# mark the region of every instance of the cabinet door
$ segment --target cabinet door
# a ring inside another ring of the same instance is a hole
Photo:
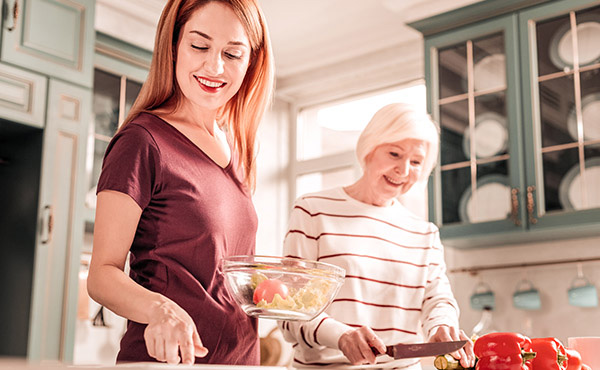
[[[2,52],[1,57],[3,61],[88,87],[92,86],[93,49],[94,45],[94,10],[95,0],[5,0],[4,5],[8,12],[5,16],[2,35]]]
[[[50,80],[49,87],[48,115],[44,138],[40,200],[40,233],[37,238],[28,356],[31,360],[52,360],[71,361],[74,341],[80,248],[83,242],[84,225],[82,213],[85,186],[85,158],[88,130],[91,119],[91,90],[79,87],[55,80]]]
[[[430,185],[430,216],[439,227],[446,244],[465,246],[473,237],[486,236],[486,241],[491,242],[490,234],[503,235],[524,232],[523,206],[520,200],[522,193],[522,182],[519,89],[517,19],[516,15],[509,15],[428,38],[425,43],[426,76],[428,87],[428,109],[440,126],[441,133],[440,160]]]
[[[591,233],[597,235],[600,223],[600,5],[597,1],[568,0],[556,2],[520,13],[521,52],[523,71],[524,121],[526,152],[528,215],[530,229],[537,230],[569,226],[567,232],[577,236]]]
[[[43,76],[0,63],[0,116],[13,121],[37,127],[43,128],[45,120],[47,79]]]

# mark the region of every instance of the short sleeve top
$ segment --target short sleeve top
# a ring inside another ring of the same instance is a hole
[[[221,258],[232,255],[254,254],[257,225],[257,217],[248,190],[240,179],[233,150],[231,162],[224,168],[218,165],[197,146],[173,126],[156,116],[148,113],[142,113],[116,134],[107,148],[97,191],[112,190],[127,194],[141,207],[142,213],[130,251],[130,276],[134,281],[152,291],[160,293],[176,302],[193,318],[204,345],[210,352],[205,358],[196,358],[196,363],[255,365],[259,363],[257,320],[247,316],[236,304],[226,288],[221,266]],[[143,336],[145,325],[130,321],[121,343],[117,361],[152,361],[147,352]]]

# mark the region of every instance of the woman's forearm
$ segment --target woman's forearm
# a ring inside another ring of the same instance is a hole
[[[128,276],[119,267],[108,265],[95,266],[91,265],[87,283],[89,295],[92,299],[118,315],[139,323],[148,323],[153,314],[161,305],[171,301],[159,293],[153,292],[139,285]]]

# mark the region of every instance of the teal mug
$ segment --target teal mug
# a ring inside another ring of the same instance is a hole
[[[541,299],[539,291],[537,290],[529,280],[523,280],[517,285],[517,289],[513,295],[513,304],[515,308],[525,310],[537,310],[541,309]]]
[[[598,298],[596,286],[592,284],[584,277],[577,277],[572,283],[568,291],[568,301],[570,305],[578,307],[598,307]],[[578,285],[578,283],[583,283],[583,285]]]
[[[484,283],[479,283],[475,288],[474,292],[470,298],[470,304],[472,309],[477,310],[482,310],[486,307],[489,307],[489,309],[494,310],[495,306],[495,297],[494,293],[488,285]]]

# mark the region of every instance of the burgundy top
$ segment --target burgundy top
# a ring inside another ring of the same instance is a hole
[[[130,275],[133,280],[150,290],[163,294],[181,306],[194,320],[203,344],[210,351],[205,358],[196,358],[196,363],[259,365],[259,349],[256,319],[248,317],[234,301],[226,288],[220,260],[227,255],[254,254],[257,217],[247,188],[240,182],[233,152],[231,162],[223,169],[176,128],[154,115],[143,112],[116,135],[107,148],[97,191],[113,190],[128,194],[143,210],[130,251]],[[128,321],[127,330],[121,341],[117,362],[136,361],[156,361],[148,355],[143,336],[146,325]]]

